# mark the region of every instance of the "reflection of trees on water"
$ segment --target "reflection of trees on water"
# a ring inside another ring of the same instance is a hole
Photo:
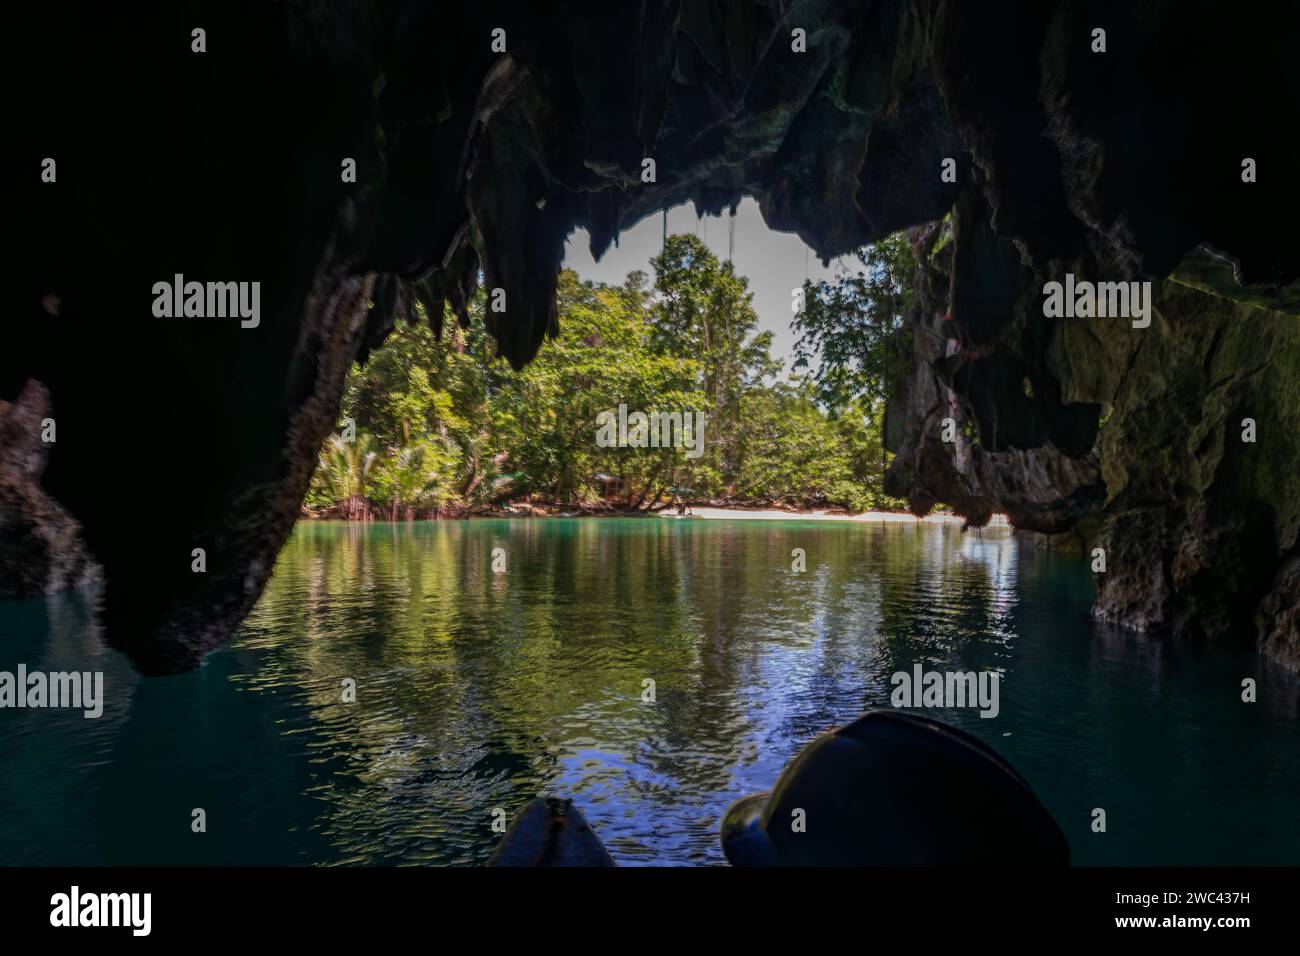
[[[306,524],[287,545],[266,595],[248,625],[247,642],[275,648],[256,681],[294,681],[308,687],[324,750],[347,752],[354,786],[334,786],[326,796],[334,820],[324,826],[351,842],[360,829],[388,842],[403,859],[431,853],[469,860],[484,856],[485,807],[515,808],[536,793],[561,790],[594,800],[593,822],[601,820],[601,804],[625,803],[630,793],[670,814],[698,806],[699,794],[726,793],[748,774],[774,774],[798,743],[887,699],[889,673],[916,660],[945,660],[971,641],[1005,642],[1016,574],[1007,536],[977,539],[930,529],[886,525],[824,526],[779,522],[764,526],[641,519],[629,521],[490,521],[402,526]],[[396,811],[422,803],[431,811],[402,819],[445,821],[436,833],[394,834]],[[339,703],[339,681],[347,675],[358,679],[358,705]],[[792,547],[805,548],[809,570],[799,575],[790,571]],[[506,548],[507,573],[490,570],[493,547]],[[642,680],[656,680],[656,705],[641,703]],[[692,817],[699,841],[713,840]]]
[[[0,778],[0,862],[132,863],[481,862],[492,848],[491,810],[513,811],[539,792],[572,794],[619,861],[718,862],[717,817],[735,796],[769,787],[790,757],[813,736],[888,701],[890,673],[912,667],[1003,671],[1000,717],[982,721],[973,710],[939,714],[989,741],[1024,773],[1072,838],[1078,863],[1295,862],[1300,844],[1276,826],[1294,804],[1298,681],[1253,657],[1173,645],[1090,622],[1090,580],[1080,560],[1022,547],[1002,528],[963,535],[952,526],[686,521],[651,518],[300,526],[285,547],[267,592],[235,642],[193,673],[152,681],[135,678],[124,658],[102,648],[88,597],[0,604],[0,631],[10,660],[55,671],[102,659],[108,692],[104,719],[10,711],[0,729],[7,770]],[[1074,827],[1101,803],[1128,836],[1102,844]],[[189,807],[206,806],[219,839],[191,837]],[[1240,704],[1240,679],[1257,679],[1259,704]],[[340,701],[344,677],[357,680],[358,703]],[[507,573],[492,573],[492,548],[507,549]],[[657,704],[640,702],[646,677],[656,680]],[[790,572],[795,546],[807,553],[806,573]]]

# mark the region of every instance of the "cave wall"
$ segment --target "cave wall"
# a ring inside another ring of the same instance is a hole
[[[50,450],[57,441],[57,424],[49,418],[49,392],[37,382],[29,381],[13,402],[0,401],[0,599],[13,599],[51,593],[100,581],[102,571],[84,543],[81,526],[40,484]]]
[[[1146,629],[1161,627],[1212,638],[1246,635],[1263,598],[1273,589],[1281,560],[1296,552],[1300,515],[1300,325],[1292,315],[1245,306],[1181,284],[1176,276],[1158,286],[1153,326],[1106,349],[1100,344],[1120,334],[1112,322],[1104,333],[1066,325],[1053,351],[1070,381],[1080,381],[1080,390],[1097,397],[1114,380],[1110,414],[1098,439],[1106,495],[1097,542],[1107,552],[1107,573],[1097,576],[1099,616]],[[1292,632],[1286,650],[1264,638],[1277,657],[1293,657],[1300,649]],[[1070,367],[1110,366],[1097,376],[1069,374]],[[1254,424],[1254,441],[1243,441],[1247,421]]]
[[[1095,573],[1097,617],[1142,630],[1262,647],[1272,657],[1294,667],[1298,658],[1296,566],[1300,543],[1300,323],[1294,315],[1219,295],[1203,279],[1214,258],[1199,249],[1167,280],[1154,282],[1151,325],[1140,329],[1123,317],[1047,318],[1041,314],[1041,283],[1061,276],[1022,268],[1018,276],[990,264],[1000,251],[1005,264],[1020,263],[1014,247],[988,232],[978,197],[970,197],[974,208],[959,202],[955,242],[936,254],[934,228],[915,233],[921,268],[912,315],[903,331],[910,339],[909,373],[890,413],[889,439],[896,456],[886,477],[887,491],[906,497],[920,514],[937,502],[950,504],[977,526],[999,511],[1041,545],[1079,552],[1094,563],[1096,547],[1104,552],[1104,569]],[[996,275],[1010,276],[1011,303],[981,285]],[[975,264],[979,289],[961,291],[966,259]],[[989,329],[987,309],[991,300],[1007,321]],[[954,442],[944,441],[945,418],[957,423]]]
[[[937,500],[953,504],[976,525],[998,511],[1041,539],[1086,552],[1102,547],[1107,569],[1095,575],[1097,616],[1134,628],[1257,646],[1292,668],[1300,664],[1296,589],[1300,387],[1297,383],[1297,244],[1286,228],[1294,202],[1241,176],[1243,158],[1266,156],[1279,173],[1300,163],[1294,128],[1271,120],[1278,104],[1300,102],[1296,79],[1286,74],[1277,29],[1295,29],[1289,18],[1215,16],[1206,5],[1041,3],[1008,28],[969,4],[934,4],[934,72],[975,166],[953,211],[954,243],[939,256],[925,256],[910,335],[911,368],[889,431],[897,455],[886,484],[921,511]],[[1116,318],[1047,318],[1042,311],[1044,284],[1068,274],[1090,281],[1151,280],[1155,304],[1152,325],[1142,330]],[[1107,27],[1108,52],[1098,55],[1081,38],[1098,25]],[[951,415],[963,426],[955,444],[941,441],[941,420]],[[1242,441],[1244,418],[1256,421],[1256,442]]]
[[[1288,181],[1300,155],[1300,130],[1277,105],[1300,103],[1289,48],[1300,14],[1281,4],[1230,17],[1214,2],[1041,0],[988,4],[949,0],[722,0],[456,4],[303,1],[19,7],[2,39],[15,145],[2,159],[17,191],[10,299],[0,354],[0,399],[42,382],[59,429],[42,486],[77,519],[106,576],[105,633],[149,674],[191,667],[228,635],[259,595],[294,520],[320,445],[336,415],[344,373],[424,302],[438,324],[446,302],[461,315],[478,277],[506,292],[507,310],[487,319],[504,355],[521,365],[556,331],[555,275],[570,228],[587,227],[597,254],[638,218],[687,199],[716,212],[750,194],[772,227],[794,231],[825,257],[956,210],[957,240],[932,272],[947,321],[963,338],[960,356],[918,349],[914,381],[890,414],[901,455],[890,481],[918,503],[941,492],[978,522],[1000,509],[1028,527],[1057,531],[1128,509],[1145,514],[1169,559],[1166,591],[1135,605],[1122,521],[1101,532],[1125,567],[1100,592],[1101,611],[1140,625],[1214,617],[1213,605],[1246,605],[1283,630],[1267,646],[1293,645],[1295,611],[1281,593],[1298,572],[1286,562],[1285,483],[1270,498],[1262,489],[1294,448],[1271,444],[1272,464],[1244,480],[1239,449],[1192,449],[1200,464],[1152,475],[1114,451],[1128,439],[1103,409],[1128,407],[1157,386],[1188,394],[1217,377],[1157,369],[1160,349],[1130,357],[1116,342],[1084,374],[1067,368],[1081,332],[1034,320],[1034,291],[1049,274],[1164,280],[1182,263],[1188,285],[1161,293],[1200,346],[1179,340],[1177,368],[1192,373],[1196,355],[1252,347],[1228,309],[1202,305],[1205,295],[1296,316],[1300,251],[1289,232],[1300,198]],[[150,287],[177,273],[202,281],[260,281],[261,324],[154,318]],[[1216,565],[1186,535],[1240,550],[1271,526],[1273,552],[1245,597],[1228,585],[1186,606]],[[959,459],[926,441],[931,392],[962,413],[973,437]],[[1182,424],[1208,433],[1273,380],[1264,369]],[[1183,510],[1171,514],[1149,503],[1174,485]],[[1241,183],[1241,157],[1258,160],[1259,182]],[[1213,259],[1196,276],[1188,255],[1202,246]],[[44,157],[58,159],[57,182],[39,181]],[[1093,27],[1107,28],[1107,52],[1091,52]],[[939,177],[943,158],[957,159],[957,182]],[[355,184],[339,175],[344,157],[357,161]],[[193,28],[206,29],[206,52],[192,52]],[[192,549],[202,547],[208,570],[192,572]],[[507,53],[490,48],[495,28],[505,30]],[[805,32],[806,52],[791,49],[794,28]]]

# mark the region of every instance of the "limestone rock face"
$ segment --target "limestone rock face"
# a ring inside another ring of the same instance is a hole
[[[0,397],[11,400],[31,378],[48,386],[61,423],[42,483],[79,522],[106,575],[105,634],[150,674],[194,667],[256,601],[295,518],[320,443],[336,415],[344,373],[424,302],[437,325],[445,302],[460,315],[479,278],[506,293],[507,310],[487,317],[505,356],[521,365],[556,331],[555,276],[571,228],[587,227],[597,254],[637,220],[687,199],[714,213],[752,195],[772,227],[794,231],[825,257],[956,211],[957,240],[933,264],[935,312],[919,317],[916,375],[890,415],[899,456],[890,483],[916,501],[947,499],[977,522],[1002,509],[1025,527],[1059,533],[1092,516],[1113,556],[1098,608],[1136,625],[1222,628],[1251,609],[1266,612],[1293,535],[1293,481],[1266,488],[1295,449],[1276,438],[1299,404],[1277,364],[1235,371],[1225,363],[1291,347],[1281,322],[1238,309],[1298,315],[1300,124],[1283,121],[1300,103],[1300,72],[1290,68],[1300,6],[1277,3],[1227,18],[1217,0],[1046,0],[1000,7],[949,0],[689,0],[433,3],[416,0],[230,4],[206,0],[190,5],[19,5],[0,40],[11,99],[5,181],[21,184],[10,211],[15,242],[0,355]],[[1041,282],[1070,272],[1085,279],[1159,281],[1162,316],[1144,336],[1041,317]],[[151,288],[178,274],[200,281],[261,283],[261,323],[155,318]],[[152,483],[108,467],[127,435],[161,460]],[[963,423],[959,449],[932,440],[945,408]],[[1253,410],[1260,442],[1237,448],[1227,427]],[[145,537],[135,527],[143,513],[166,515]],[[208,572],[191,572],[192,549],[205,548]],[[956,160],[957,183],[939,176],[946,158]],[[57,179],[41,181],[45,158],[57,161]],[[206,29],[205,52],[192,49],[194,27]]]
[[[1122,574],[1098,576],[1097,610],[1102,616],[1214,637],[1249,632],[1250,621],[1272,586],[1283,557],[1295,551],[1300,527],[1300,324],[1294,316],[1241,305],[1181,284],[1176,277],[1158,286],[1156,321],[1120,352],[1125,373],[1110,403],[1114,409],[1099,438],[1107,496],[1098,543],[1108,550],[1108,567],[1131,567],[1150,582],[1147,588],[1128,586]],[[1266,648],[1277,653],[1278,634],[1269,639],[1270,625],[1261,635]]]
[[[49,416],[49,397],[46,388],[30,380],[13,403],[0,401],[0,598],[18,598],[50,593],[96,581],[102,572],[86,548],[78,522],[41,487],[41,477],[51,445],[42,440],[43,424]]]
[[[1124,317],[1050,318],[1043,315],[1043,285],[1060,273],[993,266],[1019,261],[1010,246],[982,228],[980,201],[958,204],[954,243],[939,255],[930,254],[923,234],[915,312],[906,331],[913,339],[911,368],[889,436],[897,455],[887,476],[887,488],[923,511],[937,501],[947,502],[978,525],[1000,510],[1021,530],[1066,538],[1072,548],[1103,549],[1106,571],[1096,574],[1096,616],[1142,630],[1166,630],[1189,637],[1257,643],[1271,656],[1294,666],[1299,661],[1294,566],[1300,534],[1300,326],[1295,316],[1223,296],[1205,278],[1207,250],[1197,249],[1169,280],[1151,282],[1151,323],[1143,329]],[[946,417],[964,425],[952,443],[941,438]],[[967,259],[981,263],[977,276],[963,270]],[[999,290],[989,284],[997,273],[1008,277]]]
[[[1261,649],[1271,657],[1296,670],[1300,670],[1300,557],[1294,556],[1288,559],[1279,570],[1272,587],[1260,605],[1257,617],[1261,637],[1260,642]]]
[[[1099,410],[1095,403],[1064,401],[1059,380],[1046,368],[1044,326],[1034,318],[1033,273],[1022,266],[1015,246],[992,233],[982,197],[968,190],[956,207],[950,242],[934,227],[916,233],[917,279],[911,318],[903,332],[912,338],[910,371],[891,403],[885,440],[896,455],[884,479],[887,493],[907,498],[919,515],[940,501],[957,509],[973,526],[984,526],[995,512],[1005,512],[1015,527],[1051,535],[1067,531],[1094,507],[1101,496],[1100,465],[1094,448]]]

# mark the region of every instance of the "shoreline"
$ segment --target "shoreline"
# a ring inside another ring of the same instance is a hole
[[[483,519],[614,518],[654,518],[674,520],[776,520],[914,524],[919,523],[963,525],[966,520],[957,514],[942,512],[919,517],[905,511],[871,511],[854,514],[823,509],[789,510],[774,508],[756,508],[713,506],[691,507],[689,514],[678,514],[675,509],[667,508],[658,511],[624,512],[613,510],[571,511],[554,511],[537,508],[474,513],[438,518],[429,517],[393,518],[380,516],[353,520],[335,517],[304,515],[299,520],[350,523],[398,524]],[[995,514],[986,527],[1011,527],[1005,515]]]
[[[786,511],[779,509],[734,509],[722,507],[703,506],[691,509],[690,514],[680,515],[673,511],[657,512],[656,517],[673,519],[696,518],[707,520],[782,520],[839,521],[877,523],[916,523],[963,524],[964,518],[950,513],[936,513],[920,517],[904,511],[871,511],[855,514],[837,512],[821,509]],[[989,526],[1007,525],[1005,516],[995,515]]]

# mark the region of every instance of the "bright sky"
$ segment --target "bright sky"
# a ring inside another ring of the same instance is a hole
[[[746,198],[740,203],[735,220],[734,261],[737,272],[748,279],[760,328],[774,332],[772,355],[785,360],[788,369],[795,341],[790,330],[792,294],[806,279],[832,278],[838,261],[833,259],[829,269],[823,268],[819,260],[795,234],[773,231],[764,223],[756,201]],[[598,263],[591,258],[587,231],[578,229],[568,237],[563,265],[576,271],[581,278],[613,285],[621,285],[629,272],[639,269],[652,276],[648,260],[662,250],[663,218],[660,212],[647,218],[619,236],[618,246],[612,246]],[[668,211],[668,233],[696,233],[721,260],[728,255],[730,215],[725,210],[722,218],[698,217],[693,204],[683,204]],[[844,261],[845,267],[857,262],[850,257]]]

